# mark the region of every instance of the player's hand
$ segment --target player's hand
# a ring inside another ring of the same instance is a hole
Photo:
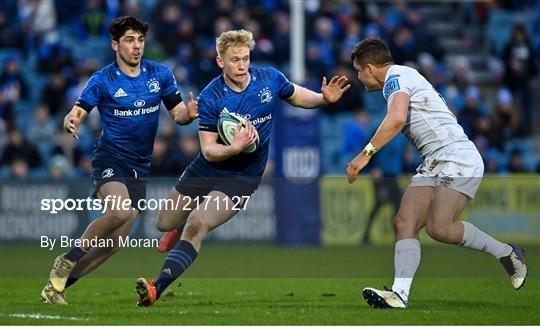
[[[361,152],[348,164],[346,172],[347,172],[347,176],[349,184],[352,184],[357,178],[357,176],[362,169],[369,163],[370,159],[370,158],[366,156],[363,152]]]
[[[67,133],[71,134],[75,139],[79,139],[77,132],[79,125],[80,125],[82,112],[79,108],[76,115],[75,116],[67,117],[64,121],[64,129],[65,129]]]
[[[189,92],[188,97],[188,102],[186,106],[187,108],[188,114],[190,121],[192,121],[197,118],[198,118],[199,114],[198,113],[198,98],[197,96],[197,100],[194,100],[192,92]]]
[[[327,77],[323,77],[321,88],[322,95],[325,101],[331,104],[337,102],[342,96],[351,86],[348,82],[347,76],[334,76],[327,85]]]
[[[255,127],[253,125],[248,119],[244,124],[241,123],[236,126],[234,138],[232,145],[239,150],[239,152],[243,151],[243,150],[256,142],[258,138],[258,134]]]

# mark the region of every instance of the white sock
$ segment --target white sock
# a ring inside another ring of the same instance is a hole
[[[394,265],[395,267],[395,276],[392,290],[399,294],[404,301],[408,301],[408,297],[414,275],[420,263],[421,253],[420,242],[416,239],[412,238],[410,239],[403,239],[396,242],[395,247]]]
[[[501,242],[495,239],[494,238],[478,229],[477,227],[470,223],[465,221],[461,221],[464,227],[463,239],[460,246],[477,250],[488,253],[499,259],[510,254],[513,250],[511,246],[507,244]]]

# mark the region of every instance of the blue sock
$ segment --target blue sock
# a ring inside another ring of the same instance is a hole
[[[154,284],[157,292],[157,298],[159,298],[163,291],[183,273],[187,270],[189,266],[193,263],[198,254],[191,243],[182,239],[169,253],[163,265],[160,273]]]
[[[78,262],[88,251],[86,251],[79,247],[73,247],[69,252],[65,254],[64,258],[74,262]]]

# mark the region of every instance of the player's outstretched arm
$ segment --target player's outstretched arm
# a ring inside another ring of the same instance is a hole
[[[353,183],[356,179],[358,174],[369,162],[372,156],[380,149],[394,138],[402,129],[406,122],[407,118],[410,96],[403,92],[399,92],[392,95],[389,101],[387,114],[369,143],[348,165],[346,170],[349,183]]]
[[[177,104],[173,109],[169,110],[169,113],[171,117],[177,124],[182,125],[187,125],[191,123],[195,119],[198,117],[198,101],[193,99],[193,93],[189,92],[187,105],[183,101]]]
[[[80,107],[74,106],[70,112],[65,116],[63,125],[66,132],[70,134],[77,139],[79,138],[77,132],[78,128],[87,115],[87,111]]]
[[[321,93],[315,92],[301,86],[294,84],[294,93],[287,101],[292,105],[306,109],[315,108],[327,105],[337,102],[342,96],[351,86],[348,82],[347,76],[334,76],[328,84],[326,77],[323,77],[321,88]]]
[[[199,135],[201,144],[201,151],[205,158],[210,162],[220,162],[240,153],[246,148],[253,144],[257,141],[258,134],[254,126],[248,121],[247,121],[244,129],[242,129],[242,124],[238,124],[235,131],[234,142],[230,145],[218,144],[218,133],[205,131],[199,131]]]

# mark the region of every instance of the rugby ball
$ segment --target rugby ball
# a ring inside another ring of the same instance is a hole
[[[246,119],[239,115],[238,114],[229,112],[229,113],[223,112],[218,121],[217,127],[218,131],[220,137],[226,145],[230,145],[233,141],[237,124],[241,124],[245,127]],[[254,152],[257,148],[259,144],[259,139],[257,134],[257,139],[255,143],[244,149],[242,152],[249,153]],[[244,127],[239,130],[243,131]]]

